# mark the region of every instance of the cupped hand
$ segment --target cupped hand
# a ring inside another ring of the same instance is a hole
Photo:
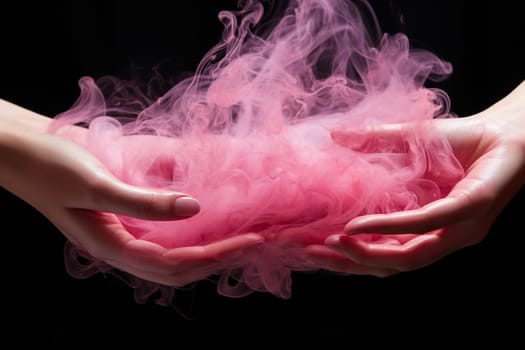
[[[72,243],[92,256],[135,276],[164,285],[181,286],[204,278],[217,271],[225,259],[245,248],[262,242],[264,238],[255,234],[244,234],[206,245],[167,249],[159,245],[135,238],[121,223],[117,215],[124,215],[149,220],[176,220],[191,217],[199,212],[199,203],[187,194],[132,186],[121,181],[111,174],[101,162],[77,143],[55,135],[34,131],[24,128],[13,127],[11,131],[3,133],[0,175],[1,185],[30,204],[50,220]]]
[[[384,214],[367,215],[355,218],[346,225],[344,234],[331,235],[325,241],[325,245],[313,245],[306,248],[306,254],[322,268],[342,273],[387,276],[403,271],[414,270],[430,264],[457,250],[481,242],[485,237],[499,214],[525,183],[525,84],[521,84],[517,89],[487,110],[469,117],[434,120],[435,126],[448,140],[455,155],[465,170],[466,176],[459,181],[447,196],[417,209]],[[404,141],[402,135],[407,125],[387,125],[367,130],[367,139],[396,144]],[[336,135],[334,139],[339,142],[357,136],[350,133]]]

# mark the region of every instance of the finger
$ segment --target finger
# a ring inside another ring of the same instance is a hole
[[[184,260],[188,266],[195,265],[193,266],[198,266],[210,261],[221,261],[230,258],[234,255],[239,254],[247,248],[261,245],[265,241],[263,236],[253,233],[248,233],[227,238],[207,245],[201,246],[182,247],[169,250],[164,256],[172,263],[176,263]]]
[[[110,258],[121,255],[124,248],[128,242],[136,239],[124,228],[116,215],[109,213],[97,212],[84,209],[66,209],[63,213],[59,213],[60,217],[57,221],[53,216],[50,219],[60,231],[81,249],[85,251],[95,258],[105,261]]]
[[[97,186],[93,200],[93,203],[89,209],[115,213],[137,218],[152,220],[184,219],[196,215],[200,210],[200,206],[197,200],[183,193],[169,191],[141,188],[124,183],[113,177],[107,175]]]
[[[473,159],[472,157],[476,149],[479,145],[478,136],[483,134],[484,125],[475,118],[469,117],[463,117],[461,118],[454,118],[436,119],[433,123],[438,132],[444,135],[454,154],[462,166],[466,169],[470,166]],[[469,130],[470,135],[465,135],[465,130]]]
[[[387,214],[374,214],[357,217],[348,222],[344,228],[344,232],[350,235],[362,233],[393,234],[403,234],[407,233],[422,234],[447,226],[466,219],[472,215],[477,206],[482,205],[474,202],[463,203],[457,197],[447,197],[431,203],[421,208],[417,209],[395,212]]]
[[[371,275],[379,277],[386,277],[394,274],[400,271],[387,268],[377,268],[359,264],[351,260],[346,256],[335,251],[334,250],[322,245],[310,245],[305,248],[304,251],[306,258],[321,268],[327,270],[344,274],[363,275]]]
[[[428,232],[464,221],[474,216],[495,215],[501,210],[509,199],[509,194],[513,193],[522,181],[513,174],[521,174],[521,160],[515,157],[521,157],[521,153],[502,148],[489,151],[476,162],[469,170],[465,177],[458,182],[447,196],[417,209],[385,214],[375,214],[358,217],[350,221],[345,227],[345,233],[349,234],[362,233],[380,233],[384,234],[399,233],[423,233]]]
[[[141,278],[159,283],[176,287],[180,287],[218,273],[228,265],[234,263],[229,258],[236,254],[245,253],[247,248],[257,246],[264,242],[263,237],[256,234],[245,234],[203,246],[197,246],[166,249],[154,243],[141,240],[133,240],[128,242],[126,246],[127,252],[120,260],[107,259],[108,263]]]
[[[331,136],[333,141],[341,146],[351,148],[358,151],[369,152],[383,151],[386,149],[393,151],[397,150],[402,151],[406,149],[408,139],[413,137],[417,131],[422,128],[433,128],[446,137],[455,154],[458,155],[458,153],[466,148],[470,148],[471,139],[465,137],[464,128],[474,129],[478,129],[482,127],[474,118],[462,117],[464,118],[454,118],[434,119],[429,122],[415,122],[383,124],[362,128],[346,129],[344,128],[331,130]]]
[[[116,215],[109,213],[95,212],[90,210],[76,209],[69,209],[64,214],[60,221],[55,225],[68,237],[72,237],[78,243],[80,248],[95,258],[109,263],[112,265],[127,266],[126,271],[134,269],[152,272],[165,272],[167,264],[163,256],[167,253],[168,249],[152,242],[137,239],[125,229]]]
[[[61,220],[61,225],[56,225],[68,236],[72,236],[80,244],[80,248],[86,251],[95,258],[105,261],[114,266],[125,267],[125,271],[141,271],[142,275],[149,273],[158,276],[167,276],[172,280],[179,274],[195,274],[205,275],[215,270],[229,258],[236,254],[242,254],[247,248],[260,245],[264,242],[264,237],[254,233],[248,233],[232,237],[203,246],[196,246],[168,249],[155,243],[143,240],[138,240],[125,229],[115,215],[106,213],[100,213],[87,210],[71,209],[65,213],[66,217]]]
[[[212,265],[215,267],[225,263],[231,257],[236,254],[240,254],[248,248],[262,244],[264,241],[261,236],[254,234],[245,234],[203,246],[193,246],[168,249],[157,244],[149,241],[135,239],[127,241],[123,247],[115,247],[117,253],[103,260],[116,262],[117,261],[131,268],[154,273],[168,275],[176,275],[184,272],[204,269]]]
[[[400,271],[407,271],[412,270],[426,266],[438,260],[444,256],[464,246],[462,241],[464,237],[458,232],[452,233],[445,235],[443,230],[438,232],[415,236],[412,240],[397,245],[393,244],[384,244],[380,243],[366,242],[357,236],[349,236],[341,235],[328,237],[325,244],[343,254],[356,263],[371,267],[392,269]]]
[[[331,137],[333,142],[342,146],[363,152],[383,152],[386,150],[393,152],[397,151],[400,152],[406,148],[408,135],[413,134],[416,123],[405,124],[397,123],[395,124],[386,124],[358,129],[335,129],[331,130]]]

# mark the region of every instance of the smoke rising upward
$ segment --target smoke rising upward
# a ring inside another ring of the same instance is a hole
[[[170,248],[204,244],[241,233],[256,232],[267,238],[263,245],[223,264],[215,273],[219,275],[218,291],[229,296],[240,296],[252,291],[266,291],[287,298],[291,292],[291,272],[316,269],[302,256],[301,247],[310,244],[321,244],[328,235],[342,232],[345,223],[359,215],[416,208],[446,195],[463,174],[446,141],[426,121],[449,116],[449,101],[445,92],[423,86],[428,79],[442,79],[451,73],[451,66],[430,52],[411,49],[407,36],[382,34],[371,8],[363,1],[323,0],[291,1],[283,15],[272,19],[276,25],[265,31],[260,23],[264,8],[260,1],[244,1],[239,11],[223,11],[218,15],[225,28],[221,41],[203,58],[192,77],[180,82],[155,101],[150,100],[131,84],[108,77],[96,81],[87,77],[80,79],[81,95],[73,107],[55,118],[51,131],[73,139],[64,126],[75,124],[89,125],[88,137],[82,143],[122,180],[135,185],[181,191],[196,197],[201,202],[201,212],[189,220],[153,222],[121,216],[121,221],[135,237]],[[402,147],[374,140],[373,153],[351,148],[364,127],[398,122],[413,122]],[[111,271],[104,263],[94,260],[90,268],[78,265],[75,258],[83,253],[74,249],[68,252],[68,271],[79,277],[100,271]],[[172,288],[138,280],[133,283],[139,296],[148,295],[155,287],[171,296]],[[227,281],[232,278],[238,282],[233,286]]]

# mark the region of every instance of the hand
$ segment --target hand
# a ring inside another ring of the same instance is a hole
[[[244,248],[262,242],[262,237],[255,234],[241,235],[207,245],[168,249],[147,241],[136,239],[122,225],[116,214],[151,220],[175,220],[190,217],[199,211],[198,202],[185,194],[180,193],[134,187],[120,181],[110,173],[100,161],[76,143],[57,136],[42,132],[48,121],[4,102],[0,105],[2,113],[17,114],[24,119],[24,123],[0,122],[0,184],[30,204],[49,219],[71,242],[94,257],[143,279],[166,285],[181,286],[206,277],[214,272],[228,256]],[[82,129],[78,128],[77,132],[82,135]]]
[[[522,83],[514,92],[490,108],[472,117],[435,120],[435,125],[448,139],[456,156],[466,171],[466,175],[452,190],[447,197],[428,204],[418,209],[385,214],[367,215],[353,219],[345,226],[345,234],[332,235],[325,240],[326,246],[318,245],[306,247],[306,254],[322,268],[343,273],[387,276],[403,271],[413,270],[430,264],[457,250],[477,243],[483,240],[500,212],[525,183],[525,83]],[[367,137],[393,143],[403,142],[401,135],[405,125],[388,125],[368,131]],[[353,138],[351,134],[339,135],[336,139]]]

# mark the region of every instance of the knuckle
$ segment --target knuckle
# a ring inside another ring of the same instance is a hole
[[[111,191],[111,186],[106,176],[95,172],[95,174],[88,179],[85,184],[85,189],[87,193],[89,200],[97,206],[105,202],[105,199]]]
[[[156,202],[156,196],[153,194],[149,194],[144,196],[141,200],[137,201],[133,204],[134,206],[134,210],[137,216],[143,218],[154,218],[157,216],[158,210]]]

